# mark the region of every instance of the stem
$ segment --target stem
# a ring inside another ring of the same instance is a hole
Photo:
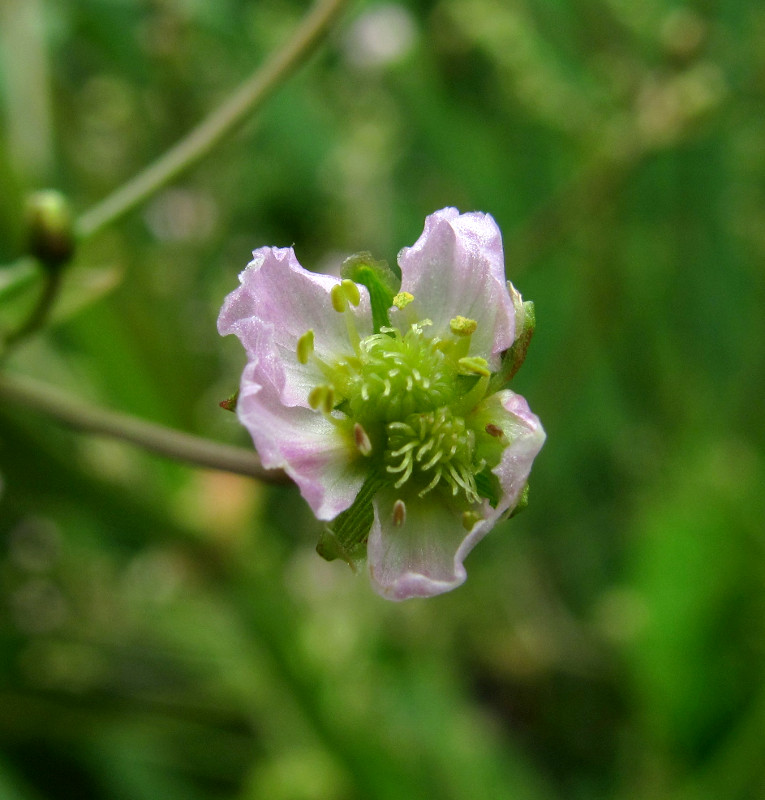
[[[62,271],[58,269],[52,269],[46,268],[44,278],[44,284],[40,295],[28,318],[22,324],[19,328],[8,335],[3,343],[3,348],[0,354],[0,361],[7,358],[9,351],[22,340],[37,332],[45,323],[58,295],[61,284]]]
[[[211,441],[201,437],[181,432],[122,413],[114,412],[86,404],[45,384],[30,378],[6,375],[0,377],[0,398],[29,410],[45,414],[79,431],[120,439],[169,458],[208,468],[249,476],[270,483],[285,483],[289,480],[282,470],[266,470],[257,455],[252,451]]]
[[[348,0],[319,0],[295,31],[291,39],[248,79],[219,107],[210,114],[184,138],[141,173],[82,215],[76,223],[77,234],[82,239],[87,238],[130,211],[205,156],[216,144],[262,104],[279,85],[308,57],[328,31],[331,24]]]
[[[5,114],[7,138],[8,161],[21,184],[45,182],[54,167],[53,158],[54,153],[49,64],[44,33],[44,4],[39,0],[1,0],[0,5],[0,82],[4,82]]]

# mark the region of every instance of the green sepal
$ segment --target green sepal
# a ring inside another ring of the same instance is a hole
[[[328,561],[340,558],[355,569],[360,561],[366,557],[366,544],[374,517],[372,501],[375,495],[384,483],[376,473],[372,473],[365,481],[352,505],[332,521],[321,535],[316,548],[318,554]]]
[[[498,391],[506,386],[516,374],[525,360],[531,339],[534,333],[536,324],[534,303],[530,301],[522,301],[520,294],[512,287],[516,316],[516,337],[511,347],[502,354],[500,369],[492,377],[489,387],[489,394]]]
[[[511,511],[508,518],[512,518],[513,517],[522,511],[528,506],[529,498],[529,484],[527,483],[521,493],[518,501],[515,506]]]
[[[374,332],[379,333],[382,327],[390,327],[390,321],[388,311],[392,307],[394,297],[400,289],[400,281],[384,261],[375,261],[369,252],[361,252],[351,256],[344,261],[341,268],[341,277],[349,279],[366,287],[369,291],[373,320]]]

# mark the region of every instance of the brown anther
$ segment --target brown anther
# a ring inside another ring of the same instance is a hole
[[[399,499],[394,502],[392,514],[394,526],[401,527],[404,525],[406,518],[406,507],[404,501]]]
[[[353,429],[354,441],[360,453],[365,456],[369,456],[372,451],[372,444],[370,438],[361,424],[357,422],[354,425]]]

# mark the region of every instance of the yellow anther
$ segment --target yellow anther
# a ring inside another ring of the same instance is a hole
[[[450,321],[450,329],[452,333],[457,336],[469,336],[473,334],[477,328],[477,321],[459,315]]]
[[[299,363],[306,364],[314,350],[314,333],[312,329],[310,329],[299,338],[297,344],[297,356]]]
[[[402,527],[406,520],[406,506],[403,500],[399,499],[394,502],[392,515],[394,527]]]
[[[341,283],[345,296],[350,304],[355,307],[359,305],[360,301],[360,292],[358,286],[352,280],[344,279]]]
[[[312,389],[308,396],[308,404],[312,409],[321,411],[328,414],[333,410],[335,401],[335,394],[333,386],[323,385],[318,385]]]
[[[467,375],[479,375],[483,377],[490,377],[491,373],[488,367],[488,362],[484,359],[480,357],[466,357],[458,359],[458,365],[460,369],[460,374]]]
[[[409,305],[414,299],[414,296],[408,292],[404,291],[395,295],[393,299],[393,303],[397,308],[402,309]]]
[[[469,531],[482,519],[481,515],[476,512],[472,511],[465,511],[462,515],[462,524],[465,529]]]
[[[308,395],[308,403],[311,408],[315,410],[322,404],[324,395],[327,387],[322,385],[320,385],[313,388]]]
[[[335,394],[333,386],[327,386],[326,391],[324,395],[322,407],[322,411],[328,414],[333,410],[335,402]]]
[[[339,313],[345,312],[348,306],[348,300],[342,284],[337,284],[332,287],[330,294],[332,305],[335,311]]]

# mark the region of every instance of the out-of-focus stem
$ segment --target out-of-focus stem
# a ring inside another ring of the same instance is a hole
[[[5,75],[5,113],[9,159],[15,174],[22,182],[38,183],[48,175],[52,167],[54,154],[48,61],[45,38],[44,9],[40,0],[1,0],[0,5],[0,78]]]
[[[269,483],[285,483],[289,480],[281,470],[266,470],[255,453],[249,450],[214,442],[201,437],[181,432],[122,413],[107,410],[87,404],[41,382],[26,377],[6,375],[0,376],[0,400],[6,401],[26,410],[45,414],[70,427],[82,432],[111,437],[125,441],[172,459],[203,467],[249,476]]]
[[[218,142],[260,106],[287,77],[314,51],[348,0],[319,0],[297,28],[290,40],[232,94],[220,107],[215,110],[184,138],[141,173],[82,215],[77,222],[76,230],[79,238],[87,238],[130,211],[205,156]]]

